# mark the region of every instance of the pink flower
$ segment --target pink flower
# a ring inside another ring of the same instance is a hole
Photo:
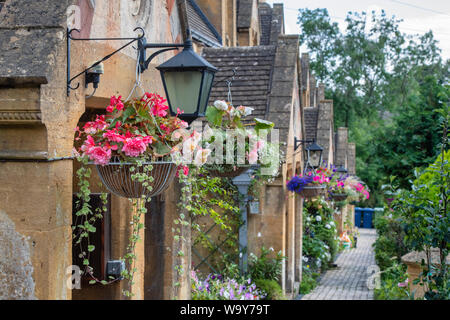
[[[122,152],[123,152],[128,156],[133,157],[137,157],[143,153],[145,152],[147,143],[146,145],[142,138],[127,138],[124,142],[124,147],[123,145]]]
[[[179,172],[182,168],[183,172],[183,173],[186,177],[189,173],[189,167],[187,166],[180,166],[177,171],[176,174],[177,177],[179,177]]]
[[[106,110],[107,112],[112,113],[114,110],[114,106],[110,105],[106,108]]]
[[[124,109],[124,105],[120,100],[116,105],[117,110],[121,111],[122,110]]]
[[[255,164],[257,162],[258,158],[258,153],[256,148],[251,151],[250,152],[248,155],[248,160],[250,164]]]
[[[95,142],[92,136],[88,135],[85,141],[81,147],[80,150],[85,154],[89,154],[91,148],[95,147]]]
[[[408,286],[408,282],[409,282],[407,278],[404,282],[402,282],[398,283],[398,287],[401,288],[407,287]]]
[[[161,100],[157,102],[156,102],[154,106],[152,107],[152,111],[153,115],[160,116],[158,117],[163,117],[167,115],[166,109],[167,111],[168,107],[169,106],[164,105],[161,101],[165,101],[166,100]]]
[[[100,165],[104,165],[108,164],[111,158],[111,149],[104,148],[100,146],[90,148],[88,154],[90,159],[94,161],[95,164]]]
[[[109,130],[104,133],[103,136],[105,138],[112,142],[123,142],[125,139],[125,137],[117,133],[116,134],[116,129],[111,129],[113,130]]]
[[[265,144],[265,141],[263,140],[258,140],[256,144],[256,147],[258,150],[262,150],[260,149],[264,148]]]

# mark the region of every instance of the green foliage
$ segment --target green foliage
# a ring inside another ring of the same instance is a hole
[[[389,215],[376,215],[374,224],[377,231],[378,237],[374,244],[375,258],[376,262],[382,271],[392,266],[396,263],[400,263],[402,256],[410,251],[410,249],[405,242],[405,237],[406,235],[404,231],[403,226],[398,216],[394,211],[390,212],[388,208]]]
[[[236,200],[237,192],[235,186],[232,185],[228,179],[215,178],[207,176],[203,170],[195,172],[191,169],[192,173],[189,182],[189,188],[191,195],[187,201],[183,206],[189,213],[192,219],[193,241],[194,246],[200,245],[209,250],[210,257],[208,261],[217,270],[223,270],[232,266],[238,254],[237,241],[238,232],[237,231],[241,223],[240,216],[240,210]],[[210,228],[214,229],[214,236],[206,231]],[[205,226],[205,219],[201,217],[207,217]],[[222,252],[227,252],[225,257]],[[203,221],[200,225],[199,221]],[[216,249],[220,246],[220,250]]]
[[[394,264],[385,270],[381,275],[381,279],[382,285],[374,290],[374,295],[376,300],[405,300],[410,298],[409,290],[409,285],[407,282],[406,265],[400,264],[394,262]],[[399,286],[400,283],[406,285],[405,287]]]
[[[300,284],[299,291],[300,294],[307,294],[311,292],[316,287],[318,282],[317,279],[319,275],[320,274],[316,272],[312,272],[308,265],[304,265],[303,268],[302,276],[302,280]]]
[[[263,246],[261,249],[261,253],[259,257],[252,253],[250,253],[249,258],[249,273],[251,279],[261,279],[279,281],[281,273],[282,262],[286,257],[283,256],[281,251],[278,252],[274,258],[269,258],[269,256],[273,250],[272,248],[267,249]]]
[[[304,205],[303,224],[305,227],[305,231],[303,237],[303,254],[304,264],[309,264],[313,270],[326,270],[330,264],[334,261],[339,248],[336,231],[336,226],[333,217],[333,210],[327,202],[321,198],[310,201],[305,201]]]
[[[286,300],[286,298],[283,293],[281,286],[279,285],[277,281],[268,279],[257,279],[253,282],[255,283],[257,288],[266,295],[265,300]]]

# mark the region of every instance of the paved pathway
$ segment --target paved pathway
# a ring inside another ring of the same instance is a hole
[[[366,283],[369,274],[367,268],[371,266],[375,265],[374,253],[372,245],[376,238],[376,229],[365,229],[359,228],[360,235],[357,244],[357,248],[343,251],[335,262],[339,267],[327,271],[322,277],[318,286],[311,292],[300,299],[304,300],[373,300],[373,290],[369,290]]]

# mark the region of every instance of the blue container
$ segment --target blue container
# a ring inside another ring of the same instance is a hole
[[[363,228],[373,228],[373,219],[375,210],[370,208],[364,208],[363,215]]]
[[[355,227],[361,227],[361,221],[363,209],[361,208],[356,207],[355,210]]]

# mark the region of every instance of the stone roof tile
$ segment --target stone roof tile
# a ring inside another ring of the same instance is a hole
[[[255,109],[253,115],[257,117],[264,117],[266,111],[268,95],[270,88],[270,81],[275,53],[275,46],[258,46],[256,47],[209,48],[205,48],[203,52],[203,57],[219,69],[216,75],[216,80],[210,96],[210,104],[219,99],[223,100],[227,99],[228,88],[225,80],[233,75],[233,68],[237,71],[232,83],[231,92],[234,106],[244,105]]]
[[[201,42],[205,42],[209,46],[222,46],[222,38],[218,32],[208,19],[194,0],[186,0],[186,15],[188,26],[192,34],[193,38]]]
[[[304,108],[304,120],[305,130],[306,140],[315,140],[316,138],[318,115],[319,113],[318,108],[314,108],[306,107],[308,108]]]

